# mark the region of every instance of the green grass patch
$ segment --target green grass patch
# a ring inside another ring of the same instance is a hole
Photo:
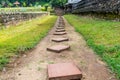
[[[0,68],[4,66],[9,60],[8,61],[9,57],[16,55],[32,48],[46,35],[49,30],[53,27],[57,17],[55,16],[45,16],[47,17],[43,17],[35,19],[31,21],[26,21],[22,23],[17,26],[11,26],[10,28],[6,29],[0,30]]]
[[[3,12],[37,12],[44,11],[43,8],[45,7],[14,7],[10,8],[0,8],[0,13]]]
[[[14,12],[47,12],[45,11],[50,12],[54,10],[48,5],[47,11],[45,7],[46,6],[40,7],[20,7],[6,8],[0,8],[0,14],[6,12],[10,13],[11,11],[11,13]]]
[[[120,22],[111,21],[96,19],[90,18],[92,17],[87,17],[72,15],[65,15],[65,17],[71,25],[75,27],[76,31],[83,35],[85,39],[86,40],[88,45],[99,55],[101,56],[104,61],[106,61],[106,62],[114,73],[116,74],[118,79],[120,79]]]

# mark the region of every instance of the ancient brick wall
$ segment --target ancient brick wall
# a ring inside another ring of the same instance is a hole
[[[13,12],[15,13],[11,12],[4,13],[6,12],[2,13],[0,13],[0,23],[5,25],[14,24],[15,22],[15,24],[20,21],[28,20],[41,16],[50,14],[47,12]]]
[[[73,13],[90,12],[95,12],[99,13],[97,12],[104,13],[111,13],[120,14],[120,0],[83,0],[78,3],[74,4],[72,9]]]

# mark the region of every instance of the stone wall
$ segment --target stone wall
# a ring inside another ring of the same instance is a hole
[[[80,2],[73,5],[73,12],[78,12],[76,13],[83,12],[106,12],[104,13],[108,12],[107,13],[109,12],[118,14],[120,11],[120,0],[84,0],[80,1]]]
[[[6,12],[0,14],[0,23],[5,25],[14,24],[15,24],[20,21],[28,20],[41,16],[45,15],[49,15],[49,13],[47,12],[22,12],[24,13],[20,12],[16,12],[12,13],[12,12],[7,13],[9,12],[5,13]]]
[[[111,19],[115,18],[119,18],[120,20],[120,0],[83,0],[79,2],[72,5],[72,13],[79,13],[83,14],[81,13],[85,14],[89,14],[87,13],[92,14],[102,17],[104,16],[104,18],[111,18]]]

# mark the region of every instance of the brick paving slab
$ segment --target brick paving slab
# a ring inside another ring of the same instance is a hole
[[[67,30],[63,29],[58,29],[60,30],[56,30],[56,32],[65,32]]]
[[[59,25],[56,27],[66,27],[63,25]]]
[[[63,24],[59,24],[58,27],[62,26],[66,26]]]
[[[64,20],[59,20],[59,22],[64,22]]]
[[[64,24],[64,21],[60,21],[59,24]]]
[[[70,40],[67,38],[53,38],[52,41],[57,42],[61,42]]]
[[[59,22],[65,22],[63,20],[59,20]]]
[[[56,27],[56,29],[64,29],[64,27]]]
[[[78,67],[73,63],[59,63],[55,64],[52,64],[48,65],[48,79],[51,80],[81,80],[82,76],[82,73]]]
[[[57,26],[59,27],[55,27],[58,28],[65,28],[65,26]]]
[[[63,24],[59,24],[58,27],[61,26],[66,26]]]
[[[58,20],[60,21],[64,21],[63,18],[61,19]]]
[[[61,26],[59,27],[55,27],[58,29],[64,29],[66,27]]]
[[[66,50],[70,49],[70,46],[64,45],[55,45],[46,49],[49,51],[51,51],[59,53]]]
[[[64,22],[59,22],[59,24],[63,24],[64,26]]]
[[[61,22],[65,21],[63,19],[59,19],[59,22],[63,21]]]
[[[64,35],[68,33],[65,32],[57,32],[53,33],[53,35]]]

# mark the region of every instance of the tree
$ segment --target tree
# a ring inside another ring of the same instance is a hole
[[[5,6],[5,3],[10,4],[8,5],[12,7],[13,5],[12,4],[17,1],[21,3],[20,4],[21,6],[25,5],[23,6],[29,6],[33,5],[33,6],[37,4],[35,3],[40,3],[38,5],[42,3],[40,2],[47,3],[51,3],[52,6],[55,7],[63,6],[67,1],[68,0],[0,0],[0,2],[1,6]],[[24,4],[23,5],[23,3],[24,3]]]
[[[53,7],[63,7],[64,5],[67,1],[68,0],[51,0],[51,3]]]

